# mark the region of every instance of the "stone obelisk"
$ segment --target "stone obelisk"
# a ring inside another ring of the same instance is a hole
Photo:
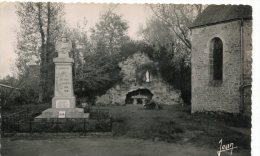
[[[43,114],[37,117],[38,118],[87,118],[88,114],[84,113],[84,110],[81,108],[76,108],[75,103],[76,103],[76,99],[74,95],[73,87],[72,66],[74,62],[74,60],[73,59],[69,57],[69,52],[70,52],[72,48],[72,44],[69,40],[68,42],[66,35],[62,35],[62,39],[56,43],[56,49],[58,53],[58,57],[54,58],[53,61],[55,65],[55,85],[54,96],[52,100],[52,108],[46,110],[41,113]]]

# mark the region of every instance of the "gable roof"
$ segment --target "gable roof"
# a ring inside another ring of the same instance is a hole
[[[195,20],[190,27],[190,29],[197,27],[216,24],[229,21],[241,19],[252,19],[252,7],[248,5],[209,5]]]

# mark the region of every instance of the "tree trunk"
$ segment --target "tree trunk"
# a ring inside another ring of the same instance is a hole
[[[51,22],[51,9],[50,2],[48,2],[47,5],[47,17],[46,34],[46,40],[45,63],[44,70],[45,68],[45,99],[49,99],[48,98],[51,92],[51,84],[52,86],[51,78],[52,68],[51,63],[52,57],[51,53],[52,49],[51,44],[50,28]]]
[[[40,57],[41,61],[40,66],[40,82],[39,97],[38,102],[41,103],[43,102],[43,99],[45,95],[45,72],[44,68],[45,64],[45,57],[46,59],[45,54],[46,56],[45,48],[46,50],[45,45],[45,35],[43,30],[42,13],[42,3],[37,3],[36,6],[37,4],[38,12],[38,21],[40,32],[41,38],[41,42]]]

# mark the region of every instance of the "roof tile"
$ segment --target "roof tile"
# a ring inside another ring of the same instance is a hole
[[[190,27],[191,28],[198,27],[206,25],[215,24],[232,20],[241,19],[241,18],[245,19],[247,18],[251,19],[252,17],[252,7],[248,5],[209,5],[195,20]]]

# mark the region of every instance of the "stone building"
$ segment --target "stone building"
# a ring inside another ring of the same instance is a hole
[[[205,111],[220,111],[234,113],[243,113],[246,115],[251,115],[251,84],[252,42],[251,33],[252,35],[252,10],[251,6],[235,5],[209,5],[193,23],[190,28],[191,30],[192,56],[192,112]]]
[[[130,104],[144,104],[152,100],[159,104],[178,104],[182,103],[181,95],[180,91],[175,89],[162,79],[158,67],[158,63],[152,61],[146,54],[141,52],[137,52],[130,56],[125,60],[119,63],[119,67],[121,68],[121,73],[123,77],[121,82],[119,82],[113,87],[108,90],[104,95],[97,97],[96,104],[113,104],[117,105]]]

